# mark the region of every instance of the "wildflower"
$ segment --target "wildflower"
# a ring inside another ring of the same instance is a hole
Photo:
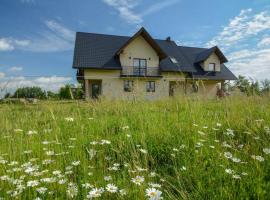
[[[92,120],[95,118],[91,117],[87,119]]]
[[[122,130],[126,130],[129,129],[129,126],[124,126],[123,125]]]
[[[72,198],[76,197],[78,193],[78,189],[76,185],[73,183],[69,183],[68,186],[67,191],[66,191],[68,196]]]
[[[216,126],[221,127],[223,125],[220,123],[216,123]]]
[[[112,179],[112,177],[110,176],[104,176],[104,180],[107,181],[113,180]]]
[[[236,174],[232,176],[234,179],[241,179],[240,175],[236,175]]]
[[[142,149],[139,149],[140,152],[144,154],[147,154],[147,150],[140,148]]]
[[[205,133],[201,131],[199,131],[197,132],[201,135],[205,135]]]
[[[225,172],[229,174],[234,174],[234,170],[230,169],[225,169]]]
[[[74,120],[75,119],[71,117],[68,117],[64,119],[69,122],[73,122]]]
[[[41,194],[45,194],[48,189],[44,187],[39,187],[41,188],[37,188],[36,191]]]
[[[224,155],[226,158],[231,159],[232,158],[232,154],[229,152],[225,152]]]
[[[126,134],[126,135],[129,139],[131,136],[130,134]]]
[[[234,158],[231,158],[233,162],[238,163],[242,161],[238,158],[232,157]]]
[[[69,138],[70,141],[76,141],[78,139],[76,138]]]
[[[112,143],[108,140],[101,140],[100,144],[102,145],[105,144],[110,144]]]
[[[161,185],[156,183],[150,183],[152,182],[149,183],[147,184],[153,188],[161,188]]]
[[[223,133],[229,136],[234,136],[234,134],[233,130],[229,129],[227,129],[227,132]]]
[[[177,148],[173,148],[173,151],[178,152],[179,150]]]
[[[73,166],[77,166],[80,165],[80,161],[73,161],[72,164]]]
[[[146,190],[146,195],[149,199],[150,200],[158,200],[163,199],[161,196],[162,192],[158,190],[155,188],[149,188],[147,189]]]
[[[182,171],[186,171],[186,167],[184,166],[182,166],[180,170]]]
[[[209,147],[213,149],[216,147],[211,145]]]
[[[131,179],[133,183],[135,183],[137,185],[141,185],[144,181],[144,177],[140,176],[136,176],[136,177]]]
[[[66,183],[68,181],[65,179],[60,179],[58,182],[58,184],[62,185]]]
[[[37,131],[32,130],[34,131],[31,130],[27,132],[27,135],[32,135],[37,134]]]
[[[106,189],[108,192],[112,193],[116,193],[118,191],[118,187],[113,184],[107,184]]]
[[[194,123],[193,122],[193,126],[198,127],[198,125]]]
[[[222,143],[222,146],[229,148],[232,148],[232,146],[228,144],[227,143],[226,141]]]
[[[82,187],[88,189],[93,187],[91,184],[87,183],[83,184],[82,183]]]
[[[155,172],[151,172],[149,175],[149,177],[155,177],[156,175],[156,173]]]
[[[101,197],[101,196],[104,191],[104,189],[102,188],[94,188],[88,193],[87,198],[89,199],[94,198]]]
[[[46,151],[46,155],[51,156],[55,154],[54,151]]]
[[[263,162],[265,160],[262,156],[258,156],[252,155],[251,157],[254,159],[259,160],[257,161]]]
[[[245,172],[240,173],[244,176],[247,176],[249,174]]]
[[[42,143],[43,145],[47,145],[51,143],[48,141],[43,141]]]
[[[270,154],[270,148],[264,148],[263,151],[265,154]]]
[[[14,132],[23,132],[23,130],[21,129],[14,129]]]
[[[120,195],[123,196],[127,194],[126,190],[124,189],[120,189],[122,190],[119,190]]]
[[[31,180],[33,181],[28,181],[27,184],[28,187],[34,187],[39,185],[39,181],[37,180]]]

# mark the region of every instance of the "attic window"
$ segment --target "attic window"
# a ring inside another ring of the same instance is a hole
[[[177,58],[171,57],[170,58],[171,62],[175,64],[179,63],[178,62],[176,59]]]

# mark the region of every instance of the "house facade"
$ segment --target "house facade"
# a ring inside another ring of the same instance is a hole
[[[131,37],[121,36],[86,33],[77,33],[74,53],[73,68],[77,70],[77,78],[79,82],[83,83],[86,99],[102,97],[109,99],[141,99],[156,100],[168,97],[178,97],[186,95],[201,95],[211,99],[217,95],[217,91],[221,89],[225,80],[235,80],[236,78],[233,74],[224,64],[228,61],[218,47],[207,48],[200,48],[179,46],[169,38],[163,40],[153,39],[145,29],[141,28],[136,34]]]

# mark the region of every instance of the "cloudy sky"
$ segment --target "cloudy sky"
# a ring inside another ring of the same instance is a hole
[[[0,6],[0,92],[7,87],[15,87],[23,85],[38,85],[47,89],[57,90],[58,87],[66,83],[75,82],[75,72],[72,68],[72,63],[75,31],[123,35],[132,35],[139,27],[144,26],[154,38],[164,39],[169,36],[181,45],[204,47],[209,47],[217,45],[223,50],[230,61],[227,65],[236,75],[242,74],[258,80],[270,78],[270,0],[165,0],[35,0],[1,0]]]

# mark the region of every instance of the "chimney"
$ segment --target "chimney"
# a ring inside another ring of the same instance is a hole
[[[167,43],[168,42],[171,42],[171,37],[170,36],[166,38]]]

